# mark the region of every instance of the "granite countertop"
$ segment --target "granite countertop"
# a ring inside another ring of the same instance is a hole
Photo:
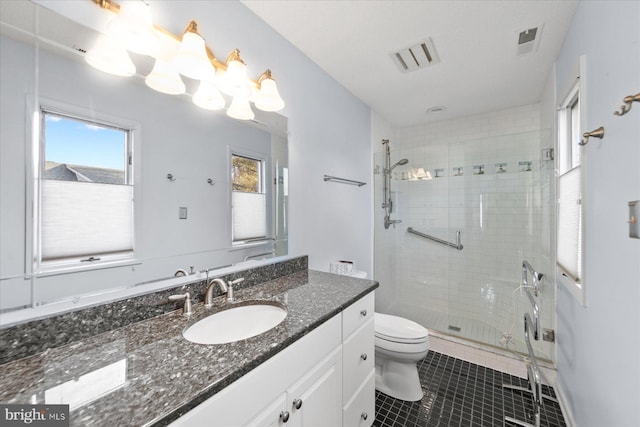
[[[221,296],[214,300],[214,308],[206,309],[201,303],[195,304],[191,320],[176,311],[59,347],[0,366],[0,403],[50,404],[61,403],[70,404],[70,425],[164,426],[173,421],[320,325],[377,287],[377,282],[309,270],[305,270],[236,292],[235,301],[258,300],[273,300],[284,304],[288,310],[287,318],[272,330],[251,338],[233,343],[218,345],[203,345],[191,343],[181,336],[185,326],[227,304]]]

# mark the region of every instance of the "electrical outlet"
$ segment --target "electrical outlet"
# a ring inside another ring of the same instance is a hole
[[[179,219],[187,219],[187,207],[179,207]]]
[[[542,335],[543,341],[551,342],[555,342],[555,331],[552,329],[543,329],[543,333]]]

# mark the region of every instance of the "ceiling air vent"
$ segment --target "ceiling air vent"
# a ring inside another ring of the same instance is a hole
[[[517,51],[517,55],[523,55],[535,52],[537,50],[539,43],[542,28],[541,24],[540,26],[527,29],[528,30],[521,31],[518,35]]]
[[[409,47],[390,54],[394,62],[403,73],[414,71],[439,63],[440,59],[430,38],[428,38]]]

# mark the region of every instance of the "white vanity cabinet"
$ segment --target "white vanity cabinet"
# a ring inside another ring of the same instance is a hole
[[[374,293],[371,293],[347,308],[343,313],[343,426],[354,427],[370,427],[375,419],[375,360],[374,339],[375,335],[374,326]]]
[[[283,427],[370,426],[374,418],[375,397],[373,383],[369,384],[373,370],[373,293],[371,293],[285,349],[172,423],[171,427],[218,426],[276,426]],[[364,310],[368,312],[363,316],[359,313]],[[367,300],[365,306],[360,302]],[[363,413],[367,414],[365,421]]]
[[[249,425],[257,427],[262,426],[277,426],[282,425],[299,427],[300,426],[308,427],[313,426],[323,427],[328,426],[340,426],[342,417],[341,408],[342,399],[340,391],[342,379],[342,364],[341,349],[337,348],[313,369],[291,387],[265,410],[256,415]]]

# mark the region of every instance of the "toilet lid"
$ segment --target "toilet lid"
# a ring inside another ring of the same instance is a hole
[[[413,342],[422,342],[426,340],[428,336],[428,330],[417,323],[401,317],[379,313],[375,313],[375,335],[381,338],[389,341],[410,343]]]

